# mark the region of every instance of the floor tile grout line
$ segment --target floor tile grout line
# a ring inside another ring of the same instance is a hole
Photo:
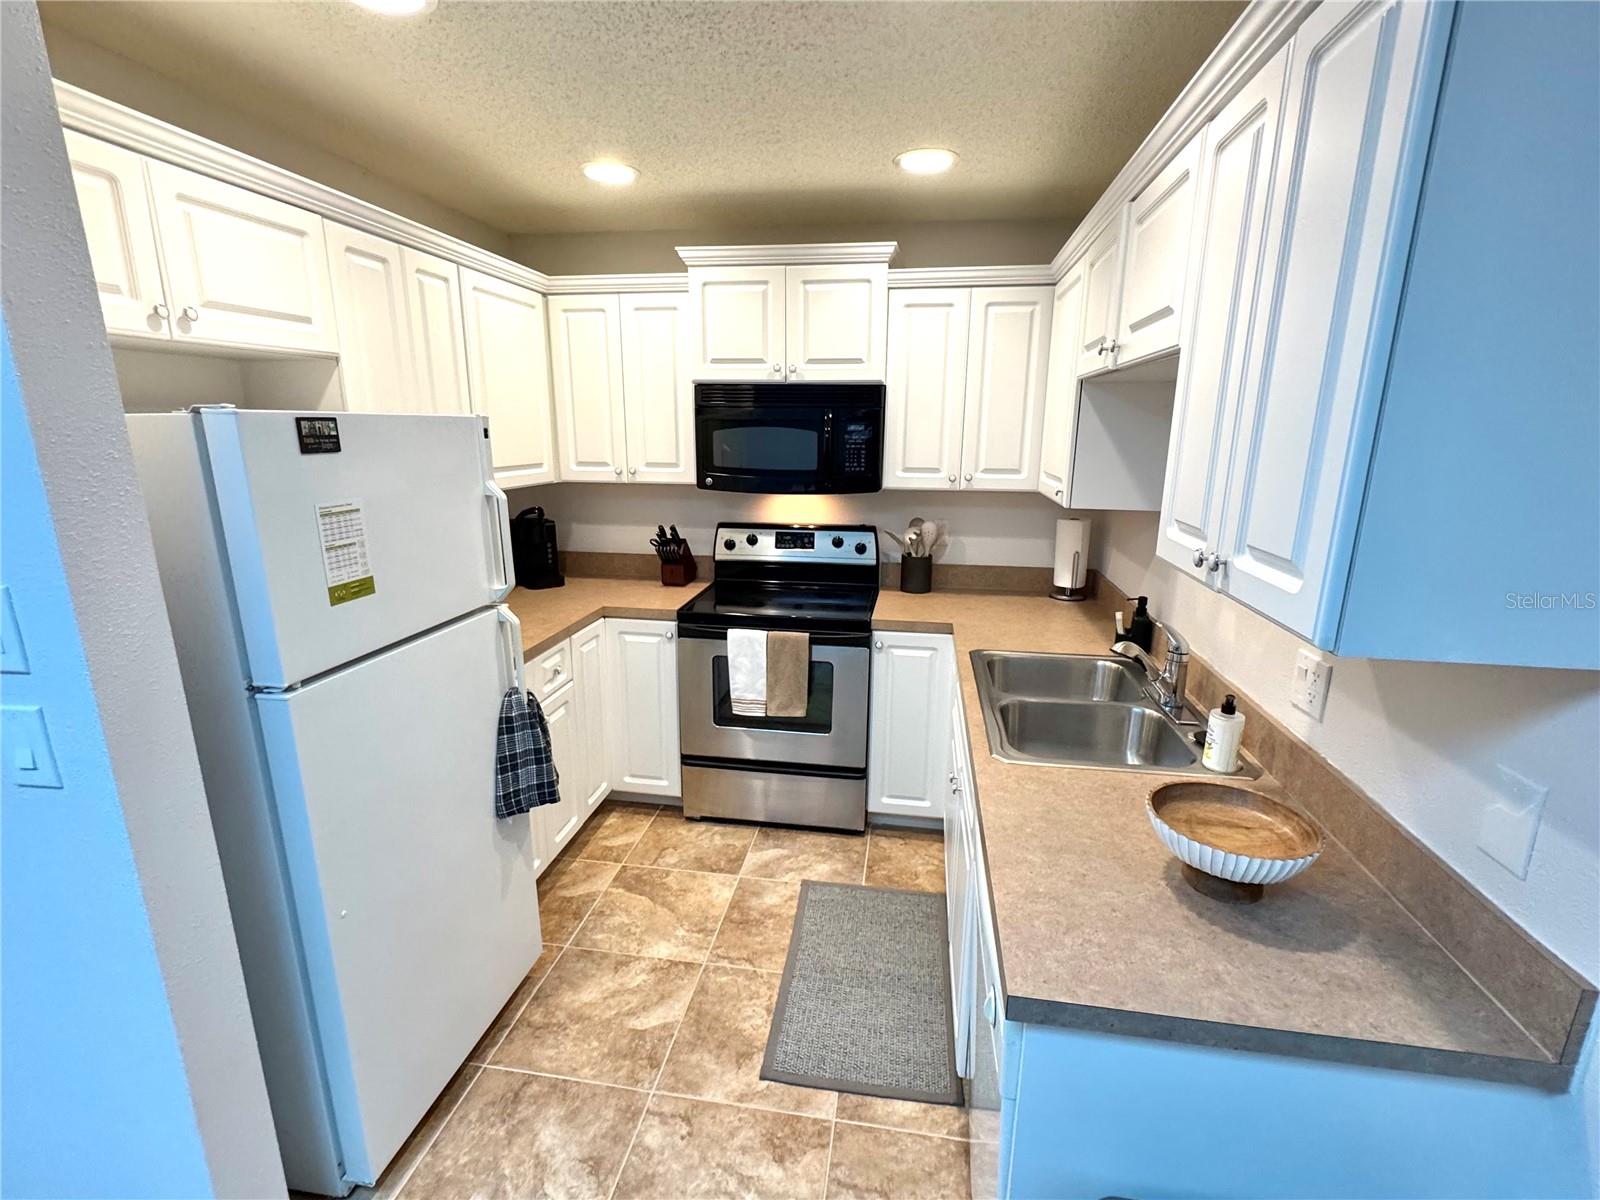
[[[389,1194],[395,1200],[399,1200],[403,1192],[445,1132],[451,1121],[487,1068],[487,1064],[475,1064],[477,1069],[459,1097],[440,1121],[438,1127],[417,1154],[415,1160]]]
[[[615,1177],[607,1194],[607,1200],[613,1200],[637,1140],[638,1135],[649,1112],[654,1093],[646,1091],[639,1116],[624,1152],[619,1161]]]
[[[505,1029],[492,1047],[486,1051],[483,1059],[479,1060],[469,1059],[468,1062],[476,1062],[480,1066],[488,1066],[492,1057],[504,1043],[510,1032],[526,1011],[528,1006],[554,970],[571,945],[548,943],[557,949],[556,956],[530,992],[511,1020],[507,1022]]]
[[[484,1064],[483,1069],[507,1073],[545,1078],[586,1085],[624,1090],[638,1094],[649,1095],[649,1088],[628,1084],[587,1078],[502,1064]]]
[[[830,1123],[829,1139],[822,1178],[821,1200],[825,1200],[830,1189],[832,1156],[838,1121],[836,1116]]]

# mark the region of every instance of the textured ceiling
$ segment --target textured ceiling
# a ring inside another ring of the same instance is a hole
[[[135,61],[193,91],[293,131],[318,147],[510,234],[895,220],[1077,218],[1090,206],[1243,8],[1235,2],[888,3],[738,2],[491,3],[445,0],[425,17],[378,17],[341,0],[316,3],[197,0],[75,0],[40,3],[45,22]],[[898,151],[921,145],[950,146],[962,156],[952,174],[932,178],[906,177],[890,161]],[[582,178],[578,165],[596,157],[619,157],[643,172],[631,189],[605,189]]]

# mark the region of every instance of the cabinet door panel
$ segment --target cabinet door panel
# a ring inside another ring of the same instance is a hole
[[[1186,268],[1188,262],[1197,170],[1203,147],[1203,133],[1195,136],[1129,206],[1125,259],[1116,340],[1115,360],[1120,365],[1178,350]]]
[[[779,381],[785,378],[785,270],[781,267],[748,267],[690,268],[689,273],[693,352],[691,361],[694,380]]]
[[[454,263],[406,247],[403,254],[413,358],[416,376],[416,402],[420,412],[467,414],[472,411],[467,374],[464,323],[458,267]]]
[[[948,637],[883,633],[874,636],[873,675],[870,702],[868,812],[942,818],[948,786],[949,763],[943,722],[951,701],[951,684],[955,675],[953,645]]]
[[[588,773],[585,759],[589,749],[579,722],[576,684],[569,684],[542,704],[549,731],[552,755],[559,775],[559,802],[533,810],[544,831],[549,856],[554,857],[575,835],[587,814],[585,784]]]
[[[1112,220],[1085,252],[1082,263],[1085,280],[1084,316],[1077,345],[1077,371],[1080,377],[1115,365],[1111,347],[1119,309],[1122,262],[1123,234],[1127,213],[1126,205],[1123,212]]]
[[[169,164],[151,161],[147,165],[176,339],[288,350],[331,352],[337,349],[322,218],[315,214]]]
[[[787,378],[793,381],[878,380],[884,379],[887,314],[887,264],[827,265],[786,268]]]
[[[607,669],[609,680],[606,710],[609,723],[605,740],[611,754],[610,782],[619,791],[681,797],[681,774],[675,625],[668,621],[607,619]]]
[[[552,370],[560,475],[563,480],[622,481],[625,458],[622,348],[619,299],[616,295],[558,296],[549,298]]]
[[[964,288],[894,290],[890,295],[889,371],[887,379],[883,484],[884,488],[925,489],[958,487],[964,417],[971,290]]]
[[[680,294],[622,295],[620,312],[623,349],[623,392],[629,481],[659,483],[692,483],[694,479],[693,390],[686,362],[688,298]]]
[[[1216,548],[1255,293],[1288,51],[1285,47],[1208,126],[1199,178],[1198,209],[1185,317],[1185,349],[1180,360],[1157,549],[1162,558],[1198,578],[1209,573],[1193,559]]]
[[[1080,335],[1084,308],[1085,272],[1081,266],[1074,266],[1063,278],[1054,291],[1050,349],[1045,401],[1041,424],[1042,428],[1038,491],[1065,507],[1071,495],[1071,469],[1079,404],[1076,347]]]
[[[142,156],[68,129],[64,134],[71,171],[107,331],[165,339],[170,337],[169,320],[157,308],[167,304]]]
[[[962,486],[990,490],[1036,490],[1038,479],[1039,427],[1047,371],[1052,288],[1043,287],[975,289],[970,327],[963,449]]]
[[[587,748],[586,770],[581,801],[586,813],[591,813],[610,791],[610,771],[606,747],[608,735],[606,727],[605,621],[594,622],[571,638],[571,654],[577,691],[578,725]]]
[[[340,355],[339,369],[346,410],[368,412],[420,412],[415,399],[415,381],[401,247],[390,241],[329,222],[325,227],[333,286]]]
[[[530,290],[466,268],[461,272],[470,394],[474,411],[488,417],[496,481],[504,488],[549,482],[555,478],[554,443],[544,297]]]
[[[1315,637],[1325,596],[1342,594],[1343,566],[1334,562],[1336,537],[1353,537],[1353,520],[1336,530],[1342,509],[1354,507],[1365,478],[1381,378],[1371,347],[1388,346],[1437,83],[1448,11],[1394,2],[1357,6],[1319,6],[1295,34],[1288,68],[1282,142],[1279,147],[1263,263],[1264,286],[1255,306],[1252,342],[1223,526],[1223,586],[1238,599],[1302,635]]]

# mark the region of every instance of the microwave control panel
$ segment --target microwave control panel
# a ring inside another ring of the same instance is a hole
[[[840,465],[843,472],[852,475],[868,474],[877,466],[875,448],[877,427],[875,423],[862,420],[845,423],[840,435],[842,453]]]

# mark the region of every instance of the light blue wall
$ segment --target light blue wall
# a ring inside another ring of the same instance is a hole
[[[1600,49],[1600,4],[1478,0],[1459,5],[1337,650],[1347,656],[1600,668],[1600,494]],[[1576,607],[1510,607],[1506,594],[1584,597]]]
[[[1178,1045],[1157,1041],[1028,1026],[1023,1036],[1019,1097],[1009,1115],[1012,1157],[1009,1195],[1017,1200],[1092,1200],[1103,1197],[1293,1200],[1334,1197],[1349,1200],[1535,1198],[1539,1200],[1600,1195],[1600,1164],[1595,1145],[1597,1070],[1593,1030],[1571,1091],[1557,1095],[1526,1088]]]
[[[210,1197],[212,1184],[77,627],[4,324],[0,323],[4,419],[0,429],[0,581],[11,589],[30,671],[0,677],[3,704],[42,706],[62,776],[60,790],[4,785],[0,834],[0,1194],[6,1197]]]

